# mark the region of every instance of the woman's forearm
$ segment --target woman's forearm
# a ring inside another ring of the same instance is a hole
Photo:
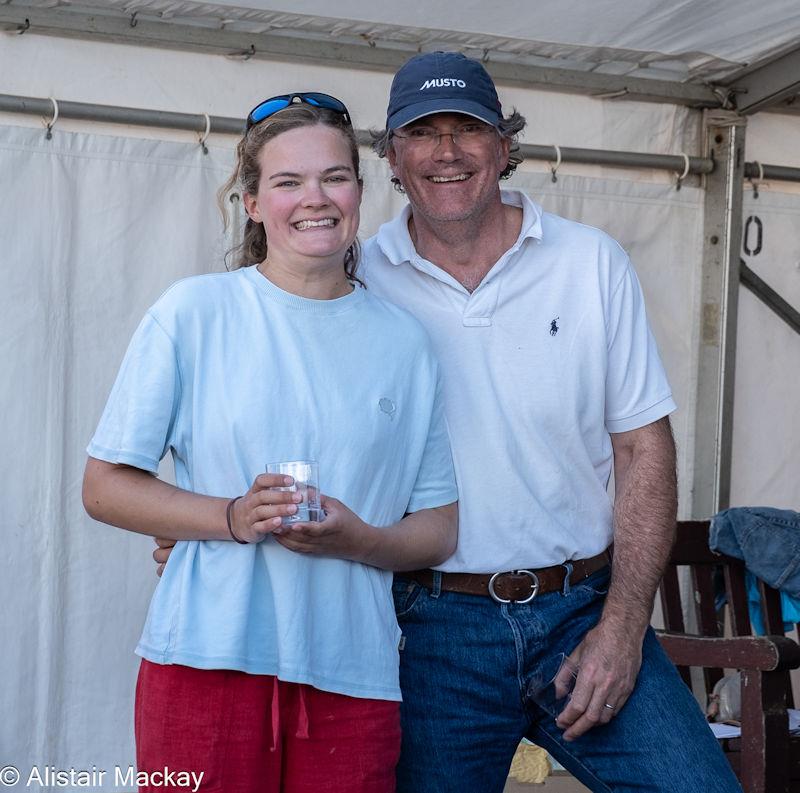
[[[150,473],[130,466],[108,463],[90,457],[87,462],[83,485],[83,503],[90,516],[100,521],[138,533],[172,540],[232,540],[225,518],[228,499],[202,495],[183,490],[160,480]],[[367,525],[347,509],[336,509],[330,499],[333,520],[322,524],[323,535],[337,538],[321,544],[318,539],[310,549],[283,536],[281,540],[293,550],[301,550],[349,558],[384,569],[399,571],[417,569],[439,564],[452,555],[456,547],[458,514],[457,503],[413,513],[392,526],[378,529]],[[231,518],[236,536],[251,542],[261,540],[268,531],[280,532],[280,518],[272,516],[291,514],[297,508],[290,501],[298,496],[293,493],[276,492],[268,489],[285,483],[270,475],[260,475],[246,496],[238,502]],[[259,500],[273,502],[253,505],[247,502]],[[355,533],[351,523],[357,524]]]
[[[361,561],[374,566],[398,572],[426,568],[440,564],[452,555],[456,549],[458,517],[457,502],[441,507],[422,510],[411,514],[392,526],[374,530],[373,541]]]
[[[367,523],[339,500],[323,495],[321,499],[326,516],[321,523],[301,523],[275,531],[277,541],[291,551],[345,559],[392,571],[412,570],[440,564],[452,555],[456,548],[458,513],[456,502],[441,507],[420,510],[389,526],[379,528]]]
[[[202,495],[183,490],[165,482],[150,473],[134,467],[109,463],[90,457],[87,462],[83,484],[83,504],[89,515],[97,520],[138,533],[177,540],[197,539],[202,540],[229,540],[231,536],[227,529],[226,510],[228,499]]]

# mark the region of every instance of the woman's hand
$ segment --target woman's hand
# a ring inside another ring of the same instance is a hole
[[[177,540],[218,540],[233,541],[228,529],[228,511],[232,530],[238,538],[250,543],[259,542],[281,522],[281,518],[296,512],[300,494],[274,489],[293,485],[293,478],[284,475],[260,474],[249,490],[229,508],[229,498],[200,494],[181,489],[158,479],[149,472],[122,464],[115,464],[89,457],[84,475],[83,492],[84,506],[91,517],[109,524],[155,537]]]
[[[395,524],[379,528],[365,522],[338,500],[322,495],[321,506],[327,514],[324,521],[301,523],[272,530],[276,541],[288,549],[300,553],[322,555],[351,560],[383,569],[397,571],[414,570],[439,564],[448,558],[456,549],[458,511],[456,502],[439,507],[423,509],[408,515]]]
[[[278,474],[262,474],[257,476],[248,492],[236,500],[231,509],[231,529],[236,538],[251,544],[261,542],[268,534],[277,532],[280,528],[283,517],[294,514],[297,510],[297,503],[302,500],[302,494],[295,492],[274,489],[293,485],[294,481],[291,477]]]
[[[321,505],[327,516],[320,522],[304,522],[278,528],[271,525],[270,530],[278,542],[288,549],[300,553],[321,555],[368,563],[373,547],[377,540],[378,531],[362,520],[351,510],[336,499],[321,495]]]

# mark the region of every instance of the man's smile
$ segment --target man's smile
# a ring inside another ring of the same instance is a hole
[[[431,176],[427,177],[429,181],[436,183],[446,183],[451,182],[464,181],[470,178],[472,174],[466,173],[462,173],[446,176]]]

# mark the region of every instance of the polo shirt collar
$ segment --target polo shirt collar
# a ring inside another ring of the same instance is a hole
[[[411,216],[411,207],[407,204],[398,216],[382,225],[377,232],[376,243],[391,264],[398,265],[407,262],[413,262],[419,258],[408,230],[408,223]],[[523,211],[523,218],[520,233],[517,240],[508,253],[518,250],[527,239],[541,240],[543,235],[542,228],[542,208],[521,191],[503,190],[501,194],[503,203],[521,207]]]

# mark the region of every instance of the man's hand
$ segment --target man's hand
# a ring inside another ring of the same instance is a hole
[[[160,538],[154,538],[158,547],[154,550],[152,555],[154,560],[157,564],[156,574],[161,577],[173,548],[177,541],[175,540]]]
[[[559,727],[565,727],[564,740],[573,740],[595,726],[609,722],[624,705],[633,689],[641,664],[643,639],[649,623],[656,591],[669,557],[674,535],[677,504],[675,450],[669,420],[665,417],[635,430],[611,435],[615,470],[614,549],[610,587],[599,623],[587,635],[569,658],[580,667],[571,701],[557,719]]]
[[[566,741],[571,741],[596,726],[608,723],[623,707],[634,687],[641,663],[642,637],[616,631],[601,621],[594,629],[590,630],[568,659],[571,664],[579,669],[575,685],[568,703],[556,720],[557,726],[565,730],[563,736]]]
[[[304,522],[272,529],[275,540],[288,549],[298,553],[321,555],[368,563],[370,552],[377,539],[375,528],[366,523],[341,502],[336,499],[321,495],[321,505],[327,517],[321,522]]]

